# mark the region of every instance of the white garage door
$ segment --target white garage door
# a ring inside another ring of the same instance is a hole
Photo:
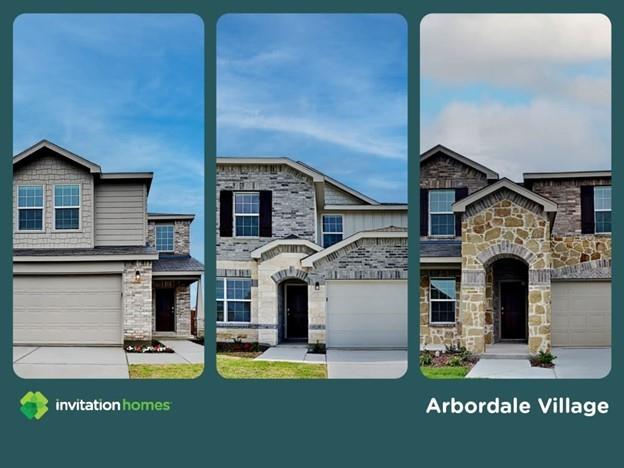
[[[116,345],[122,344],[121,281],[120,275],[52,276],[21,276],[14,276],[14,344]]]
[[[601,346],[610,346],[611,342],[611,282],[577,282],[552,282],[552,338],[554,346],[586,347]]]
[[[348,348],[407,348],[407,281],[327,281],[327,346],[333,348],[341,347]]]

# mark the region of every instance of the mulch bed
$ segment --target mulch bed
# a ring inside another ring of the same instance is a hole
[[[256,343],[229,342],[218,342],[216,350],[219,353],[262,353],[270,347]]]
[[[432,359],[432,364],[425,366],[426,367],[440,368],[443,367],[460,367],[448,364],[459,354],[450,352],[430,352]],[[462,367],[466,367],[470,369],[480,360],[477,356],[472,356],[466,359],[463,359],[460,365]]]
[[[552,363],[544,363],[540,362],[538,358],[531,358],[530,361],[532,367],[551,368],[555,368],[555,364],[551,362]]]
[[[155,340],[150,341],[128,341],[124,343],[124,350],[128,353],[174,353],[174,350]]]

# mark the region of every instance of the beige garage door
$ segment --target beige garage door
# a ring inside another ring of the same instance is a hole
[[[582,347],[611,346],[611,282],[552,282],[552,338],[554,346],[575,346]]]
[[[52,276],[21,276],[14,276],[14,342],[18,344],[116,345],[122,344],[121,281],[120,275]]]
[[[327,281],[327,320],[326,327],[328,347],[337,348],[407,348],[407,281]]]

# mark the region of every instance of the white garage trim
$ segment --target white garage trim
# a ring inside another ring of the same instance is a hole
[[[407,324],[407,280],[331,280],[326,282],[327,302],[327,321],[326,325],[327,343],[328,348],[353,348],[402,349],[407,348],[408,341]]]

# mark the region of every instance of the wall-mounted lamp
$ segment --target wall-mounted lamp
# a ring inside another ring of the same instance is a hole
[[[135,282],[140,282],[141,280],[141,272],[138,270],[136,270],[135,275]]]
[[[315,291],[319,291],[320,290],[320,286],[319,282],[316,282],[314,287]]]

